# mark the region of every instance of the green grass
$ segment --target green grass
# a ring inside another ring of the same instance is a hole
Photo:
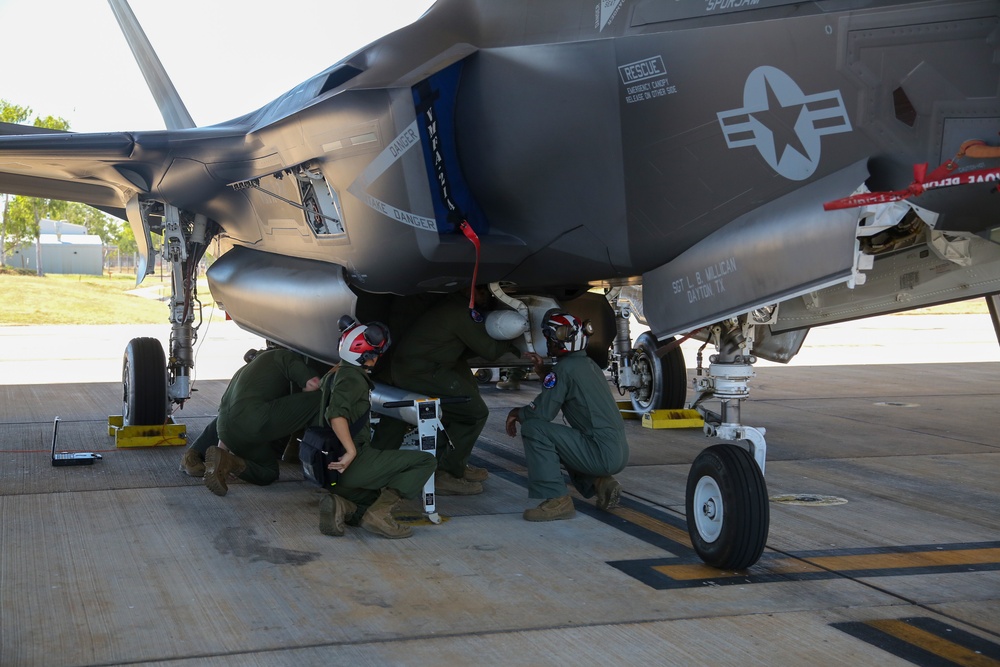
[[[169,315],[167,302],[128,293],[135,289],[135,277],[131,275],[99,276],[50,274],[42,277],[16,270],[0,270],[0,325],[167,324]],[[169,282],[160,280],[159,276],[148,276],[140,286],[144,292],[157,294],[169,298],[170,290]],[[199,298],[205,306],[211,305],[212,301],[206,282],[198,281]]]

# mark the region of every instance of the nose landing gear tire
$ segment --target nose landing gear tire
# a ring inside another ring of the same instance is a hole
[[[123,359],[123,423],[127,426],[161,425],[165,423],[168,411],[166,366],[164,353],[160,341],[155,338],[144,337],[132,339],[127,345]]]
[[[758,465],[746,449],[732,444],[720,444],[705,448],[692,464],[687,481],[686,494],[686,512],[689,535],[696,552],[707,564],[725,570],[744,570],[759,560],[765,546],[769,528],[769,509],[766,483]]]

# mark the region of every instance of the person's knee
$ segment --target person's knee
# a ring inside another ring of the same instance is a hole
[[[419,452],[420,456],[415,459],[413,466],[414,469],[428,472],[429,473],[433,472],[437,466],[437,457],[429,452]]]
[[[245,469],[238,476],[246,482],[262,486],[270,485],[279,479],[279,469],[276,459],[272,459],[264,460],[259,458],[257,459],[246,459],[247,465]]]
[[[528,420],[521,424],[522,438],[532,439],[536,440],[540,438],[544,430],[542,424],[537,420]]]

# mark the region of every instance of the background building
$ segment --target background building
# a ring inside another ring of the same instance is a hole
[[[42,273],[102,275],[104,247],[101,238],[96,235],[88,234],[84,226],[62,221],[43,219],[40,223],[40,238]],[[6,265],[13,268],[22,268],[37,271],[37,254],[34,242],[16,247],[6,258]]]

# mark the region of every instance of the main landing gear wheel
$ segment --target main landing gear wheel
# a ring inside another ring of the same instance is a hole
[[[661,358],[657,353],[657,340],[647,331],[638,337],[633,348],[632,368],[641,380],[640,388],[629,393],[634,411],[641,413],[662,409],[681,409],[684,405],[687,389],[687,372],[682,349],[678,345]],[[674,338],[665,339],[664,344],[673,342]]]
[[[729,444],[720,444],[706,448],[695,460],[689,473],[686,490],[686,510],[688,531],[696,553],[709,565],[726,570],[743,570],[756,563],[763,552],[769,529],[769,509],[766,485],[759,467],[749,452],[740,446]]]
[[[166,364],[163,350],[159,340],[154,338],[143,337],[131,339],[126,348],[123,360],[123,422],[125,426],[148,425],[161,425],[166,422],[168,409]]]

